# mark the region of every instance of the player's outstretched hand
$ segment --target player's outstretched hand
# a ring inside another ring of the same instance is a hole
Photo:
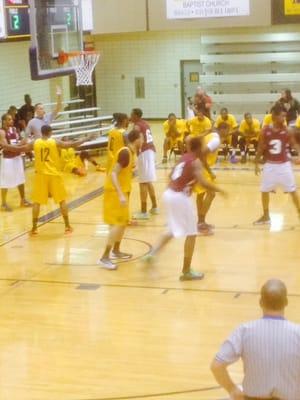
[[[122,207],[126,207],[127,205],[127,198],[123,195],[125,194],[121,194],[119,197],[120,202]]]
[[[56,94],[57,96],[61,96],[62,94],[62,88],[61,87],[57,85],[56,88]]]
[[[255,174],[256,176],[260,175],[261,170],[260,169],[259,165],[255,165]]]

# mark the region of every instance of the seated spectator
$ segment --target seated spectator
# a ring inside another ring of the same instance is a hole
[[[188,133],[186,121],[182,119],[177,119],[175,113],[170,113],[168,118],[163,124],[164,134],[165,132],[165,137],[163,149],[163,158],[162,162],[165,163],[167,162],[167,158],[168,152],[176,148],[182,155],[184,148],[184,136]]]
[[[231,114],[230,115],[227,108],[222,108],[219,115],[216,120],[214,127],[218,130],[221,124],[225,124],[228,126],[229,132],[229,136],[227,136],[227,142],[224,142],[225,146],[225,156],[226,156],[231,146],[230,155],[230,162],[233,163],[237,163],[238,161],[236,158],[236,150],[238,146],[238,124],[235,117]]]
[[[252,144],[256,151],[258,144],[261,129],[259,120],[252,117],[251,113],[245,113],[244,118],[241,123],[239,129],[240,138],[239,139],[239,146],[241,153],[241,162],[244,163],[247,161],[247,154],[249,150],[249,146]]]
[[[205,110],[201,108],[197,110],[197,113],[195,117],[187,122],[188,132],[191,137],[204,136],[211,131],[212,127],[212,125],[211,120],[207,117],[205,115]]]
[[[266,282],[261,290],[260,304],[263,314],[263,318],[253,321],[244,323],[237,328],[224,343],[212,363],[211,370],[218,384],[228,392],[232,400],[298,400],[300,396],[299,382],[300,370],[300,326],[285,319],[285,309],[288,304],[287,291],[285,284],[281,281],[273,279]],[[229,365],[237,362],[241,357],[244,371],[243,389],[237,386],[231,378],[227,369]]]

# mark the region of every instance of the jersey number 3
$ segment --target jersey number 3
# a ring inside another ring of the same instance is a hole
[[[42,148],[41,151],[41,162],[47,162],[51,161],[49,159],[50,149],[48,148]]]
[[[275,139],[270,141],[270,145],[272,146],[269,151],[271,155],[277,155],[281,153],[282,151],[282,141],[278,140],[279,139]]]

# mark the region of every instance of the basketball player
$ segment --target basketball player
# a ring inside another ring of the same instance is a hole
[[[109,171],[113,162],[118,151],[125,146],[125,132],[128,127],[129,123],[129,119],[127,115],[123,113],[114,113],[113,116],[115,127],[109,132],[108,139],[107,165],[107,171]]]
[[[156,151],[150,126],[142,117],[143,113],[141,109],[136,108],[132,110],[131,117],[135,129],[139,130],[143,136],[143,143],[138,156],[137,164],[140,189],[141,207],[141,212],[134,215],[134,219],[146,220],[149,219],[149,215],[147,211],[147,198],[149,194],[152,203],[152,207],[149,213],[154,215],[158,214],[157,201],[153,182],[156,181],[156,176],[155,159]]]
[[[246,163],[247,159],[247,154],[249,150],[249,146],[252,144],[256,152],[258,144],[261,129],[259,120],[252,117],[251,113],[247,112],[249,113],[245,113],[244,118],[241,123],[239,127],[239,133],[240,137],[239,141],[239,145],[241,153],[241,163]]]
[[[218,129],[214,128],[212,132],[203,137],[201,160],[203,165],[203,176],[207,181],[212,183],[216,178],[212,170],[212,169],[216,163],[218,156],[218,151],[222,141],[226,139],[229,131],[227,124],[220,124]],[[197,195],[198,230],[199,234],[205,236],[209,236],[214,234],[213,231],[214,226],[210,224],[206,223],[206,216],[215,197],[215,193],[200,185],[194,185],[194,191]]]
[[[227,155],[230,145],[231,147],[230,163],[237,163],[238,161],[236,157],[236,149],[238,146],[238,126],[237,122],[235,118],[231,113],[230,115],[227,108],[222,108],[220,112],[220,114],[217,118],[215,124],[215,128],[219,129],[218,128],[220,124],[224,124],[224,123],[228,125],[230,135],[224,143],[225,147],[224,149],[225,153],[225,157]]]
[[[173,150],[171,149],[177,148],[183,155],[184,147],[184,138],[187,132],[187,125],[185,120],[181,119],[177,119],[175,113],[170,113],[167,120],[163,124],[163,128],[165,135],[163,150],[163,158],[162,163],[166,163],[168,158],[168,151]]]
[[[8,189],[17,187],[20,195],[20,207],[27,207],[32,206],[30,202],[25,199],[25,178],[23,158],[22,158],[20,149],[22,144],[25,144],[16,128],[14,126],[14,121],[12,116],[7,113],[2,116],[2,129],[0,129],[0,149],[2,146],[3,150],[0,171],[0,179],[1,197],[2,201],[0,210],[9,212],[13,210],[6,202]]]
[[[28,145],[26,151],[29,149],[34,151],[35,163],[35,172],[33,190],[33,210],[32,215],[33,223],[31,233],[32,236],[38,234],[37,227],[41,204],[47,204],[49,195],[52,197],[55,203],[59,204],[60,208],[65,224],[65,233],[68,234],[73,231],[69,222],[68,209],[66,201],[66,192],[62,177],[60,156],[59,152],[61,148],[78,147],[85,142],[93,139],[92,137],[86,138],[71,142],[61,141],[51,138],[52,132],[52,128],[45,124],[41,129],[42,137],[36,140],[35,142]]]
[[[123,147],[118,151],[107,175],[104,187],[104,222],[110,226],[109,234],[106,247],[104,252],[98,263],[102,267],[109,270],[113,270],[117,269],[117,265],[112,263],[111,259],[130,259],[132,255],[120,251],[120,244],[124,235],[125,229],[129,222],[129,194],[131,190],[132,172],[134,161],[134,155],[140,151],[143,141],[143,136],[139,130],[134,129],[128,134],[127,139],[128,144],[127,147]]]
[[[145,259],[145,261],[150,263],[162,248],[174,237],[176,238],[185,237],[184,252],[184,260],[182,272],[179,280],[198,280],[203,279],[204,273],[194,271],[190,268],[193,255],[197,233],[197,217],[194,202],[191,196],[193,184],[200,184],[208,190],[214,192],[224,192],[213,184],[205,180],[202,174],[202,168],[200,158],[202,150],[201,139],[197,137],[188,138],[187,153],[183,155],[181,159],[171,173],[169,185],[163,196],[167,213],[167,221],[168,229],[161,237],[157,244],[153,248]]]
[[[37,103],[34,108],[35,112],[35,116],[28,123],[26,130],[26,137],[30,137],[34,139],[42,138],[41,128],[45,125],[50,125],[57,116],[62,109],[62,92],[60,87],[57,87],[56,92],[57,97],[57,101],[55,110],[49,113],[46,113],[44,107],[42,103]]]
[[[212,125],[212,124],[209,118],[205,116],[205,110],[201,108],[198,108],[196,112],[196,117],[195,117],[187,122],[189,134],[191,137],[195,137],[204,136],[211,131]]]
[[[263,169],[261,189],[262,195],[263,216],[253,223],[256,225],[270,224],[269,205],[270,192],[274,192],[279,185],[285,193],[290,193],[300,219],[300,205],[298,196],[296,190],[296,184],[294,175],[288,152],[289,145],[294,148],[300,153],[300,146],[297,144],[293,135],[285,125],[285,113],[280,106],[274,106],[272,113],[273,125],[266,126],[262,131],[258,146],[257,155],[255,161],[255,172],[257,176],[260,173],[259,162],[263,155],[265,162]]]

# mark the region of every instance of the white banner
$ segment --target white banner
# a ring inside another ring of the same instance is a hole
[[[240,16],[246,16],[250,14],[250,0],[167,0],[167,19],[172,19],[205,18],[229,17]]]
[[[4,0],[0,0],[0,38],[2,39],[6,37],[6,27],[5,22],[4,5]]]

